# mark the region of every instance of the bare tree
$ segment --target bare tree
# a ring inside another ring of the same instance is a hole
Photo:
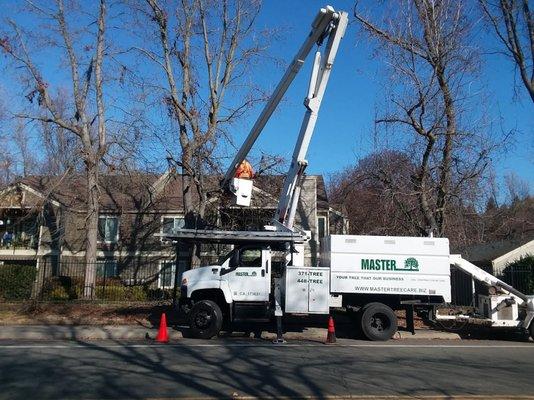
[[[23,177],[26,177],[36,172],[38,163],[37,156],[32,147],[31,138],[25,125],[19,120],[16,125],[13,134],[13,142],[18,153],[18,157],[21,167],[20,172]]]
[[[187,225],[193,227],[202,222],[208,202],[209,184],[206,180],[206,173],[218,171],[217,150],[221,150],[221,141],[229,138],[228,128],[264,96],[247,79],[254,61],[264,50],[268,35],[254,35],[254,24],[259,11],[259,3],[255,1],[233,0],[216,1],[210,0],[184,0],[162,4],[157,0],[146,0],[147,8],[140,10],[154,29],[155,39],[149,37],[150,41],[157,43],[156,47],[148,43],[133,49],[143,55],[159,69],[155,76],[163,78],[165,83],[161,89],[168,114],[177,130],[170,142],[179,142],[178,154],[167,148],[175,164],[182,168],[183,180],[183,199]]]
[[[99,194],[99,172],[102,160],[107,151],[108,145],[106,138],[105,111],[103,89],[103,67],[105,47],[106,7],[106,0],[99,0],[97,20],[88,25],[95,26],[96,32],[90,32],[94,37],[94,46],[86,45],[80,48],[78,35],[82,32],[87,33],[87,30],[80,26],[73,28],[69,26],[63,0],[56,0],[54,9],[28,1],[30,9],[41,17],[52,23],[49,27],[50,39],[48,45],[65,52],[72,85],[72,101],[70,105],[73,115],[68,117],[59,112],[60,106],[51,94],[50,86],[32,55],[29,43],[36,36],[27,34],[14,20],[7,20],[10,30],[0,42],[0,48],[11,57],[16,67],[25,73],[25,80],[30,90],[26,97],[33,105],[35,100],[37,106],[32,113],[19,113],[18,117],[34,121],[51,124],[75,136],[80,145],[80,156],[84,164],[87,187],[86,237],[85,251],[86,266],[84,297],[89,298],[93,296],[96,277],[96,265],[98,234]],[[77,4],[68,2],[68,8],[72,10]],[[89,57],[84,56],[90,49],[95,49]],[[57,35],[59,42],[51,39]],[[34,45],[43,44],[38,42]]]
[[[530,195],[530,189],[528,181],[521,179],[514,171],[505,175],[505,184],[509,194],[511,204],[528,199]]]
[[[497,1],[479,0],[483,12],[489,24],[504,47],[503,53],[512,60],[519,71],[520,77],[532,100],[534,103],[534,17],[529,6],[529,0],[501,0]]]
[[[37,127],[44,150],[43,158],[41,169],[43,175],[62,176],[68,171],[79,171],[83,169],[79,158],[80,150],[80,143],[75,135],[57,124],[48,122],[41,121]],[[56,107],[56,111],[64,120],[68,114],[68,107],[67,100],[70,96],[64,90],[60,90],[54,97],[54,103]]]
[[[355,9],[355,17],[365,32],[378,43],[377,55],[383,59],[391,72],[391,79],[387,88],[387,106],[376,118],[377,125],[394,129],[396,134],[404,133],[408,135],[398,141],[418,164],[412,178],[412,189],[417,196],[421,218],[417,217],[412,219],[421,233],[432,232],[440,236],[444,235],[452,202],[467,198],[463,191],[477,187],[472,183],[478,180],[488,164],[488,157],[492,144],[479,129],[473,128],[481,121],[475,121],[473,109],[468,107],[470,98],[464,88],[473,81],[473,76],[477,68],[476,50],[470,45],[472,22],[469,18],[470,13],[463,2],[451,0],[400,0],[388,4],[381,21],[375,22],[363,15],[359,9]]]
[[[329,185],[329,197],[332,202],[344,210],[349,220],[350,234],[399,235],[416,235],[420,233],[418,229],[419,221],[413,221],[418,219],[418,211],[417,193],[413,191],[410,184],[411,178],[417,168],[407,153],[386,150],[373,153],[358,161],[357,165],[342,171],[331,178]]]

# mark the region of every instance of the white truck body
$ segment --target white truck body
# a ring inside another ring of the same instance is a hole
[[[337,235],[324,237],[322,243],[321,266],[327,267],[331,270],[330,283],[330,291],[334,294],[353,293],[440,296],[444,302],[450,302],[451,298],[449,251],[449,239],[439,238],[338,235]]]
[[[412,298],[434,298],[441,302],[449,302],[451,297],[450,282],[449,246],[447,239],[437,238],[332,235],[324,238],[320,267],[304,267],[302,257],[294,257],[293,264],[285,267],[282,278],[278,281],[282,296],[283,312],[291,313],[329,314],[331,306],[341,306],[339,295],[360,294],[402,296]],[[241,253],[261,252],[261,260],[254,260],[254,263],[236,261],[232,264],[231,256],[220,265],[214,265],[187,271],[183,276],[188,287],[187,292],[189,297],[197,290],[220,288],[227,303],[240,302],[267,302],[271,293],[271,256],[269,250],[265,248],[254,250],[254,246],[249,246]]]
[[[396,327],[396,320],[392,310],[401,309],[413,311],[413,307],[429,309],[436,305],[450,303],[451,295],[450,266],[454,265],[491,289],[490,294],[480,294],[476,297],[478,309],[473,315],[436,315],[436,320],[468,320],[475,318],[495,327],[533,329],[530,324],[534,317],[534,301],[532,296],[525,296],[510,286],[456,255],[450,255],[448,238],[331,235],[324,238],[319,267],[304,267],[302,257],[291,257],[291,261],[281,269],[281,277],[273,278],[272,254],[268,243],[262,242],[237,247],[219,264],[187,271],[183,273],[181,300],[193,306],[208,300],[211,308],[215,302],[230,321],[268,318],[270,314],[279,318],[284,314],[329,314],[332,307],[347,307],[358,311],[367,323],[367,336],[373,340],[388,339]],[[371,307],[375,316],[365,320],[366,313]],[[377,318],[382,318],[378,327],[373,325]],[[389,314],[388,320],[384,319],[384,313]],[[209,322],[204,316],[200,320]]]

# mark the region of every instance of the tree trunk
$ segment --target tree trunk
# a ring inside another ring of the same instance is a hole
[[[89,162],[86,168],[88,189],[87,196],[86,229],[86,251],[85,258],[86,266],[84,288],[83,298],[87,299],[92,299],[95,293],[97,253],[98,235],[99,209],[98,171],[98,164]]]

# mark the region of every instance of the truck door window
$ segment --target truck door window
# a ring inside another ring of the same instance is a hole
[[[256,267],[260,268],[262,266],[261,259],[261,249],[242,249],[240,255],[240,265],[244,267]]]

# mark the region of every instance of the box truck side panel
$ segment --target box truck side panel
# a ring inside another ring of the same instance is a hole
[[[432,296],[441,296],[445,302],[450,302],[450,271],[448,243],[448,239],[397,237],[333,235],[324,239],[326,247],[330,249],[329,255],[323,259],[328,262],[331,269],[331,293],[357,293]]]
[[[284,291],[285,313],[292,313],[328,314],[329,310],[330,286],[330,272],[328,268],[305,267],[300,267],[288,266],[285,271],[284,278]]]

